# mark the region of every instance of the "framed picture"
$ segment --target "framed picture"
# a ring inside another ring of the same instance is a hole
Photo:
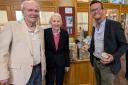
[[[67,29],[68,34],[72,34],[73,32],[73,28],[71,27],[66,27],[66,31]]]
[[[15,11],[16,15],[16,20],[18,21],[22,21],[24,18],[22,12],[23,11]]]
[[[67,7],[59,7],[59,13],[61,14],[62,18],[62,23],[63,21],[62,28],[63,29],[67,30],[67,31],[70,36],[74,36],[75,32],[75,25],[76,27],[75,23],[76,25],[75,20],[75,8],[70,6],[65,6]]]
[[[73,16],[66,16],[66,27],[73,27]]]

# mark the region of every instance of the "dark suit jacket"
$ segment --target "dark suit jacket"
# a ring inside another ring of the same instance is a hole
[[[114,61],[113,62],[109,64],[111,69],[114,74],[117,74],[119,71],[121,67],[120,57],[122,56],[124,52],[128,49],[128,44],[127,46],[126,39],[124,34],[124,30],[122,28],[121,24],[118,22],[110,20],[107,19],[106,22],[105,27],[104,42],[104,52],[106,52],[112,54],[114,58]],[[90,59],[92,66],[93,64],[93,57],[94,59],[93,52],[95,51],[94,38],[94,28],[95,30],[94,26],[93,29],[92,38],[89,50],[90,54]]]
[[[58,50],[56,50],[54,40],[53,31],[52,33],[52,28],[47,28],[49,29],[45,29],[44,32],[45,45],[45,49],[46,63],[46,67],[48,68],[56,66],[63,66],[68,67],[69,65],[69,37],[67,31],[66,31],[62,29],[60,31],[60,37],[58,46]]]

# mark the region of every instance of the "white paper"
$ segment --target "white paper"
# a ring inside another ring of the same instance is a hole
[[[65,8],[65,13],[68,14],[72,14],[72,8]]]

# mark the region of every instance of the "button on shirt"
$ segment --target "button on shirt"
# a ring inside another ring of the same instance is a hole
[[[96,26],[96,22],[94,25],[95,29],[94,32],[95,30],[94,35],[94,40],[95,52],[93,54],[95,57],[100,58],[101,58],[102,53],[104,50],[104,38],[105,24],[106,20],[104,20],[100,25],[100,26],[99,30]]]
[[[40,63],[41,61],[41,57],[40,53],[41,55],[40,48],[40,42],[39,33],[39,29],[36,27],[35,31],[33,33],[30,29],[29,32],[29,33],[31,40],[33,49],[34,57],[33,55],[34,61],[34,65],[36,65]]]

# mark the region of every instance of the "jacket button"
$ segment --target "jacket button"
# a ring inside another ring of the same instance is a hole
[[[33,54],[30,55],[33,57]]]
[[[33,67],[33,65],[29,65],[32,67]]]

